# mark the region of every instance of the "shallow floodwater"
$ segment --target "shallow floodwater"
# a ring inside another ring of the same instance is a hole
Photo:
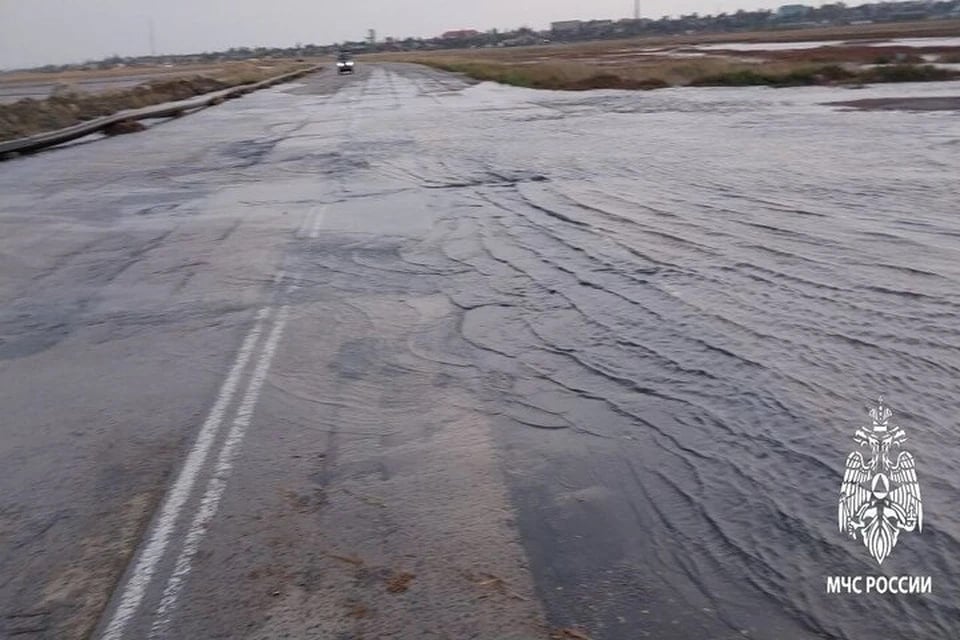
[[[860,40],[831,40],[827,41],[779,42],[720,43],[695,45],[696,49],[707,51],[712,50],[756,51],[777,51],[802,50],[835,46],[859,46]],[[928,47],[960,47],[960,38],[954,37],[923,37],[919,38],[907,38],[872,40],[862,42],[867,46],[883,47],[898,46],[921,48]]]
[[[431,435],[425,414],[442,407],[488,439],[509,487],[512,510],[473,505],[521,541],[551,626],[580,628],[593,640],[804,640],[817,638],[941,640],[960,637],[960,430],[957,425],[960,366],[960,119],[955,112],[869,112],[823,105],[834,100],[960,95],[960,83],[840,88],[719,88],[559,93],[466,82],[416,66],[360,67],[355,77],[320,74],[296,86],[263,91],[135,135],[22,158],[0,167],[6,207],[25,229],[38,217],[63,216],[65,234],[93,225],[112,230],[103,246],[80,242],[47,288],[28,286],[6,318],[6,359],[43,352],[87,324],[93,340],[146,336],[187,313],[158,294],[161,274],[179,282],[174,249],[156,246],[177,221],[205,214],[199,225],[170,232],[208,289],[185,289],[198,300],[224,282],[223,292],[196,319],[197,326],[224,321],[244,303],[231,288],[250,276],[238,263],[267,260],[266,236],[284,244],[283,268],[303,283],[286,291],[295,318],[282,343],[307,365],[277,365],[268,386],[275,387],[246,451],[252,457],[296,443],[320,447],[322,428],[356,434],[354,464],[308,467],[277,457],[276,468],[310,469],[310,491],[360,477],[384,488],[420,463],[418,441]],[[923,532],[906,533],[881,567],[836,525],[843,466],[867,407],[883,393],[916,459],[924,511]],[[207,580],[195,583],[199,609],[185,609],[183,621],[202,630],[169,637],[212,637],[277,600],[259,591],[219,570],[223,556],[209,555]],[[298,510],[303,528],[283,529],[292,508],[285,500],[277,518],[259,518],[263,505],[242,492],[232,494],[236,518],[214,522],[213,537],[254,527],[264,539],[284,539],[282,560],[320,577],[310,555],[336,550],[327,538],[311,549],[323,511]],[[826,594],[830,576],[930,576],[932,594]],[[246,254],[208,270],[203,260],[242,211]],[[440,523],[445,513],[419,502],[408,506],[439,539],[446,526],[486,531],[474,521]],[[146,392],[149,368],[88,408],[95,411]],[[418,598],[421,577],[393,602],[425,620],[442,602]],[[418,538],[400,536],[385,546],[420,576]],[[170,327],[153,345],[181,363],[191,343]],[[255,491],[281,495],[275,475],[238,465]],[[34,546],[10,561],[28,564],[41,557],[47,540],[24,528],[17,534]],[[272,550],[243,539],[243,562],[273,562]],[[288,607],[307,622],[330,622],[329,608],[301,611],[302,600]],[[76,446],[66,439],[49,448],[48,467],[22,463],[33,475],[61,464],[56,447]],[[379,546],[363,529],[337,526],[347,554],[356,536]],[[442,493],[447,475],[407,473]],[[49,488],[30,504],[73,504]],[[385,506],[375,517],[386,532],[397,524]],[[183,414],[155,422],[191,425],[192,405]],[[82,539],[90,534],[75,523],[59,540]],[[115,280],[114,263],[141,279]],[[140,355],[141,344],[130,340],[117,347]],[[154,250],[156,262],[127,263]],[[341,606],[343,591],[320,592]],[[82,464],[100,468],[94,448]],[[104,297],[89,309],[87,299],[102,288]],[[203,350],[195,368],[213,367]],[[489,473],[483,464],[458,479]],[[377,393],[336,395],[376,386]],[[467,445],[456,464],[471,464]]]
[[[408,184],[429,189],[439,224],[429,241],[399,245],[398,258],[364,253],[337,283],[360,289],[380,287],[385,272],[436,269],[436,286],[465,311],[459,331],[472,347],[463,375],[481,381],[490,397],[484,409],[502,421],[501,437],[529,556],[552,618],[590,629],[594,638],[869,638],[948,638],[960,632],[960,518],[955,507],[960,486],[957,403],[960,360],[960,122],[955,113],[859,112],[821,105],[825,101],[894,96],[957,95],[960,84],[905,85],[866,89],[683,89],[648,92],[549,93],[483,84],[460,91],[424,75],[412,82],[379,69],[362,85],[348,87],[329,103],[358,111],[351,144],[343,149],[348,193]],[[905,447],[916,456],[924,506],[923,532],[905,534],[881,568],[860,545],[837,530],[837,501],[845,459],[871,402],[883,393],[909,437]],[[931,576],[932,595],[827,595],[827,576]]]

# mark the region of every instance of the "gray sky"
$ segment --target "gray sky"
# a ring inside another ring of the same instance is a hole
[[[633,0],[343,0],[339,2],[331,0],[0,0],[0,68],[6,69],[104,58],[112,54],[139,55],[150,53],[148,20],[154,21],[158,53],[184,53],[221,50],[236,46],[289,46],[298,42],[323,44],[365,38],[367,28],[377,29],[378,37],[435,36],[449,29],[474,28],[480,30],[526,26],[545,29],[553,20],[630,17],[633,12]],[[706,14],[740,9],[771,8],[797,0],[641,0],[642,16],[651,18],[695,12]]]

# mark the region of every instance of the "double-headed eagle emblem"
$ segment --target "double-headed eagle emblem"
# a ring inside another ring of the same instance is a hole
[[[872,556],[881,564],[897,544],[900,532],[922,531],[922,501],[915,468],[915,459],[910,452],[901,449],[894,459],[894,447],[900,449],[907,436],[901,427],[890,422],[892,412],[880,397],[876,407],[870,410],[871,424],[857,429],[854,439],[860,447],[869,449],[868,459],[859,450],[848,454],[839,500],[838,515],[839,529],[855,539],[860,538]]]

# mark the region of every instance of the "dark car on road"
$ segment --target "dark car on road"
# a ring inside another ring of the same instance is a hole
[[[342,75],[345,74],[353,74],[355,69],[355,63],[350,55],[342,52],[338,55],[337,62],[337,66],[338,74]]]

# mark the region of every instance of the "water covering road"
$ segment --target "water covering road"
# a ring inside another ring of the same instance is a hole
[[[593,638],[947,638],[960,633],[960,530],[956,396],[960,364],[960,192],[960,123],[954,113],[860,112],[821,105],[853,95],[837,89],[694,89],[566,94],[466,83],[438,72],[400,65],[362,68],[356,77],[317,76],[130,136],[52,152],[0,165],[0,399],[5,415],[0,428],[0,637],[79,638],[96,624],[101,637],[533,638],[574,626]],[[845,459],[871,400],[886,395],[917,459],[925,513],[922,533],[906,534],[880,569],[861,545],[837,531],[836,503]],[[932,576],[933,593],[921,595],[827,595],[826,577],[839,575]],[[867,88],[853,98],[958,94],[956,84]],[[197,453],[209,426],[209,456]]]

